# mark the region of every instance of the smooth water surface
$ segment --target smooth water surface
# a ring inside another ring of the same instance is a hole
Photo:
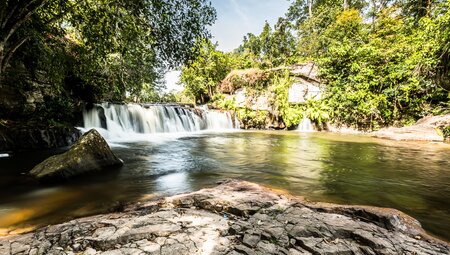
[[[385,141],[366,137],[321,133],[277,132],[227,132],[223,133],[205,133],[175,138],[160,139],[156,137],[150,141],[112,143],[113,151],[126,162],[123,168],[107,170],[100,173],[86,175],[58,185],[44,185],[30,184],[22,173],[28,171],[37,163],[49,155],[45,153],[20,155],[10,158],[0,158],[0,235],[15,229],[45,225],[113,209],[123,203],[195,190],[215,185],[215,182],[227,178],[238,178],[286,190],[292,194],[304,196],[310,200],[349,204],[356,204],[392,207],[403,211],[420,220],[426,231],[450,241],[450,146],[436,143],[416,143]]]

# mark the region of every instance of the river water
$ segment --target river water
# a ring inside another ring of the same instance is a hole
[[[46,185],[30,184],[23,174],[55,151],[23,154],[17,154],[11,158],[0,158],[0,234],[24,231],[30,228],[65,221],[73,218],[112,210],[124,202],[131,202],[184,192],[188,192],[215,185],[217,181],[227,178],[238,178],[285,190],[291,194],[303,196],[310,200],[349,204],[358,204],[397,208],[420,220],[425,229],[430,233],[450,241],[450,147],[442,144],[397,142],[376,139],[360,136],[341,135],[328,133],[301,133],[293,131],[256,132],[226,132],[201,132],[187,135],[169,136],[159,135],[147,136],[147,141],[115,141],[110,143],[113,150],[126,164],[120,169],[111,169],[98,173],[86,175],[60,184]]]

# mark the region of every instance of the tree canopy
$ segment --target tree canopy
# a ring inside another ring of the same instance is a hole
[[[54,84],[67,85],[67,79],[76,84],[81,91],[94,91],[99,100],[111,92],[120,97],[126,93],[137,95],[141,91],[143,84],[155,84],[159,77],[160,69],[178,67],[194,57],[197,38],[209,38],[209,33],[205,27],[215,22],[216,14],[214,9],[207,0],[192,0],[188,1],[178,0],[163,1],[155,0],[99,0],[69,1],[29,0],[2,0],[0,14],[0,76],[7,76],[8,71],[16,71],[21,66],[25,65],[27,71],[33,76],[37,71],[44,72],[52,79]]]

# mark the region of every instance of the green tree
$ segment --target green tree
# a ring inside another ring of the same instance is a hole
[[[24,57],[20,55],[14,57],[23,48],[22,55],[26,54],[31,58],[41,59],[41,55],[46,52],[43,48],[49,47],[53,38],[64,41],[68,35],[73,35],[69,44],[73,46],[68,57],[75,59],[79,66],[71,70],[74,75],[79,76],[85,83],[94,86],[100,86],[106,82],[111,82],[111,88],[116,90],[121,94],[128,92],[140,91],[140,86],[145,82],[153,82],[157,76],[158,68],[165,67],[175,67],[187,62],[193,55],[193,49],[198,38],[205,38],[210,35],[205,28],[215,20],[215,12],[210,3],[204,0],[182,1],[183,0],[157,1],[144,0],[128,1],[123,0],[113,1],[108,0],[96,1],[91,0],[81,1],[16,0],[11,1],[3,0],[0,11],[0,70],[2,75],[7,68],[14,65],[16,59],[19,63]],[[31,39],[43,42],[36,48]],[[26,49],[25,45],[33,47],[32,51]]]
[[[278,66],[282,64],[287,64],[292,62],[290,61],[295,61],[294,57],[295,55],[295,49],[296,41],[291,31],[291,24],[287,20],[283,18],[279,18],[277,22],[274,27],[274,32],[270,36],[270,49],[268,53],[268,57],[271,61],[273,66]]]
[[[184,84],[186,92],[193,97],[195,102],[203,104],[210,100],[215,92],[217,86],[233,68],[233,62],[230,55],[217,50],[216,51],[217,45],[213,45],[209,40],[203,40],[198,43],[200,44],[199,49],[200,49],[196,58],[188,63],[182,70],[181,81]]]

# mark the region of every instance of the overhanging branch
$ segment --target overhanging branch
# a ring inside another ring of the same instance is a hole
[[[28,20],[31,16],[31,15],[35,13],[37,9],[41,8],[42,6],[48,2],[48,0],[41,0],[35,5],[33,6],[31,5],[37,1],[35,0],[30,1],[28,4],[21,8],[22,9],[18,16],[18,21],[14,22],[10,29],[7,30],[9,31],[2,31],[2,32],[7,35],[2,39],[3,43],[7,44],[7,42],[10,38],[24,22]]]
[[[15,43],[9,50],[10,51],[6,52],[5,58],[3,59],[1,64],[2,68],[1,72],[4,72],[11,58],[17,50],[19,48],[28,40],[32,37],[28,36],[24,38]]]

